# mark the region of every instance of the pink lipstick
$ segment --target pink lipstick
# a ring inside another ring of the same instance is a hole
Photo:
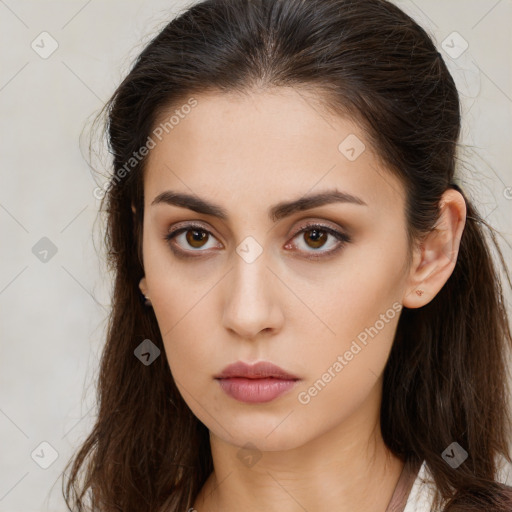
[[[221,373],[215,376],[223,391],[234,399],[247,403],[262,403],[271,401],[293,388],[300,379],[296,376],[269,362],[259,362],[251,365],[240,361],[228,365]]]

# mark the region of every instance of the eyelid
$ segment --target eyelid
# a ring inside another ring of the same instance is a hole
[[[167,236],[175,234],[179,231],[182,230],[200,229],[206,232],[211,233],[210,228],[204,225],[198,221],[184,221],[176,224],[171,227],[173,228],[169,230],[166,235]]]
[[[293,232],[294,234],[289,236],[293,238],[298,234],[305,230],[310,229],[319,228],[324,229],[328,232],[334,235],[338,234],[341,236],[345,236],[349,239],[349,236],[343,228],[339,227],[335,227],[321,220],[309,220],[300,223],[299,227]]]

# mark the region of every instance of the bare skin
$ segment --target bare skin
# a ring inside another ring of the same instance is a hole
[[[383,371],[392,345],[401,307],[419,308],[431,301],[452,274],[467,211],[463,197],[455,189],[444,192],[438,228],[414,248],[412,260],[408,261],[403,187],[373,153],[363,131],[350,119],[329,116],[304,94],[289,87],[242,96],[219,94],[197,95],[197,106],[157,143],[149,155],[144,181],[143,254],[145,273],[139,288],[150,298],[163,338],[167,360],[177,386],[191,410],[209,429],[214,470],[193,504],[198,512],[266,511],[295,512],[329,510],[340,512],[385,512],[404,464],[383,443],[379,420]],[[295,388],[268,403],[244,403],[224,393],[214,376],[228,364],[241,360],[247,362],[270,361],[300,378]],[[274,221],[267,213],[275,204],[334,189],[356,196],[366,204],[335,202],[298,211]],[[189,194],[213,202],[227,212],[226,220],[164,202],[152,204],[157,196],[167,190]],[[351,134],[367,147],[352,161],[339,145]],[[187,222],[195,222],[205,237],[201,242],[192,239],[196,226],[168,241],[164,235]],[[331,234],[307,227],[318,223],[349,236],[351,240],[342,244]],[[250,263],[236,249],[242,247],[254,252],[259,245],[262,253]]]

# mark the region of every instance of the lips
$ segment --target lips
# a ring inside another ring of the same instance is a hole
[[[222,390],[231,397],[239,401],[247,403],[262,403],[271,401],[292,389],[300,379],[296,376],[289,373],[270,362],[259,362],[252,365],[239,361],[226,367],[221,373],[214,377],[219,383]]]
[[[239,377],[251,379],[272,378],[290,380],[299,380],[299,377],[291,374],[270,362],[260,362],[250,365],[241,361],[229,365],[219,374],[214,377],[220,379]]]

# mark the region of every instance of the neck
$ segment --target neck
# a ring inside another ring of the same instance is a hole
[[[249,512],[265,510],[269,512],[303,512],[307,510],[335,510],[339,512],[355,512],[371,510],[375,512],[385,512],[404,466],[403,462],[389,451],[381,436],[378,407],[380,396],[371,397],[366,405],[341,425],[298,447],[284,451],[268,451],[257,454],[258,460],[244,463],[240,453],[240,447],[230,444],[211,433],[210,438],[214,469],[195,501],[194,508],[198,512],[231,512],[243,510]]]

